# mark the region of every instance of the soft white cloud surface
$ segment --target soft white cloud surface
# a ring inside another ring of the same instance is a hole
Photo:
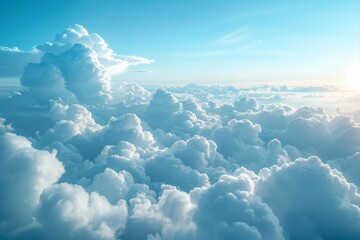
[[[0,134],[0,170],[0,191],[1,195],[0,204],[0,221],[1,225],[0,230],[0,234],[4,236],[8,233],[14,231],[31,223],[41,195],[44,190],[56,182],[64,172],[63,164],[56,158],[56,151],[50,152],[35,149],[29,140],[24,137],[5,131]]]
[[[21,78],[24,90],[0,102],[0,239],[265,239],[273,240],[322,239],[360,239],[360,200],[357,188],[359,184],[360,138],[358,111],[328,111],[324,102],[340,102],[336,94],[337,89],[329,87],[265,87],[244,88],[190,85],[165,89],[151,90],[134,83],[123,83],[115,88],[111,83],[111,75],[134,65],[151,63],[148,59],[119,55],[113,52],[99,35],[90,33],[81,25],[75,25],[58,34],[54,42],[38,45],[31,53],[9,48],[0,48],[0,64],[3,51],[19,58],[11,62],[17,66],[32,61],[25,68]],[[315,100],[320,106],[309,105],[310,100]]]

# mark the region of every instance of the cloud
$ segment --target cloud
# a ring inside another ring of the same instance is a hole
[[[0,231],[1,236],[5,236],[16,230],[20,227],[26,226],[32,222],[32,218],[39,203],[42,192],[56,182],[64,172],[64,168],[61,162],[56,157],[56,151],[51,153],[46,151],[34,149],[29,140],[24,137],[5,131],[0,134],[0,167],[1,171],[0,180],[0,190],[1,194],[0,205],[1,212],[0,217],[1,226]]]
[[[341,172],[346,178],[349,182],[354,183],[358,188],[360,185],[360,177],[358,173],[360,170],[360,152],[357,152],[352,155],[346,156],[348,157],[336,159],[328,162],[331,167],[335,168]]]
[[[238,169],[234,176],[226,174],[220,177],[219,181],[208,188],[196,190],[192,194],[196,196],[197,200],[197,208],[194,213],[194,218],[197,228],[195,239],[271,239],[285,239],[283,235],[281,227],[276,216],[272,212],[269,206],[261,202],[260,198],[253,195],[254,187],[254,182],[251,176],[252,174],[243,169]]]
[[[153,128],[158,128],[163,124],[162,120],[163,121],[169,118],[175,113],[181,110],[182,108],[182,104],[178,101],[174,95],[164,90],[157,90],[149,104],[149,105],[145,113],[145,120],[146,118],[148,124]]]
[[[106,197],[108,201],[112,203],[112,204],[116,204],[120,199],[125,199],[130,187],[134,184],[133,180],[132,175],[126,172],[127,171],[122,171],[118,173],[113,170],[107,167],[104,172],[96,175],[92,183],[87,189],[91,192],[97,192]]]
[[[246,33],[247,28],[240,28],[238,29],[233,31],[219,38],[214,41],[214,44],[219,46],[230,45],[246,40],[249,38],[249,34]]]
[[[44,233],[44,238],[61,239],[76,239],[80,238],[95,239],[114,239],[115,235],[124,228],[127,217],[127,208],[124,201],[120,201],[115,205],[111,205],[105,198],[96,192],[89,194],[80,186],[62,183],[53,186],[45,191],[41,198],[38,215],[39,220],[42,225]]]
[[[359,200],[359,196],[356,192],[356,187],[348,183],[341,173],[322,163],[320,159],[316,157],[312,157],[307,159],[299,159],[294,162],[277,167],[275,166],[269,169],[265,169],[260,173],[261,178],[259,182],[256,186],[256,192],[262,199],[266,203],[270,206],[276,216],[278,216],[280,223],[283,227],[289,239],[337,239],[341,238],[352,239],[357,239],[360,234],[358,224],[360,219]]]
[[[42,103],[48,101],[49,98],[56,99],[64,99],[67,101],[71,100],[75,100],[75,95],[66,89],[66,83],[61,71],[59,67],[52,63],[47,61],[42,60],[41,63],[36,64],[32,63],[29,64],[25,67],[24,72],[20,80],[21,84],[29,90],[29,94],[39,102]]]
[[[82,26],[78,24],[75,24],[57,35],[54,42],[49,42],[45,44],[36,46],[36,50],[37,49],[44,53],[52,53],[56,55],[63,53],[68,50],[76,44],[81,44],[92,50],[97,54],[99,61],[111,75],[115,75],[125,71],[128,67],[143,64],[149,64],[153,62],[153,60],[142,57],[134,56],[120,55],[116,53],[111,49],[108,46],[104,39],[95,33],[90,33]]]
[[[129,72],[142,73],[154,73],[154,71],[150,70],[133,70]]]
[[[60,70],[64,79],[65,85],[68,90],[73,93],[80,102],[90,104],[101,103],[99,104],[105,103],[111,99],[111,92],[110,77],[104,67],[100,64],[96,53],[85,45],[80,44],[76,44],[65,52],[59,55],[47,54],[43,57],[43,61],[55,64]]]
[[[149,101],[150,101],[152,94],[147,90],[143,87],[136,83],[131,83],[125,82],[116,88],[113,88],[113,100],[117,105],[116,113],[122,113],[120,112],[127,113],[129,112],[141,114],[147,107]]]
[[[241,148],[246,147],[245,145],[253,146],[262,145],[263,143],[261,139],[260,139],[258,135],[261,131],[261,127],[257,124],[253,124],[250,120],[237,120],[233,119],[228,122],[227,126],[216,128],[213,134],[213,137],[218,146],[218,151],[227,157],[232,156],[236,157],[236,152]],[[225,138],[227,141],[225,142]]]
[[[142,194],[130,200],[130,207],[131,209],[129,219],[125,233],[122,237],[124,239],[177,239],[191,238],[195,227],[191,218],[194,207],[188,194],[178,190],[174,187],[167,185],[162,185],[162,192],[157,201]]]
[[[110,75],[116,75],[123,72],[129,67],[144,64],[149,64],[155,61],[153,60],[137,56],[121,55],[116,53],[111,49],[108,46],[104,39],[95,33],[90,33],[82,26],[78,24],[75,24],[57,35],[54,42],[48,42],[44,44],[34,46],[31,51],[23,51],[16,47],[12,48],[0,46],[0,77],[17,77],[21,76],[24,67],[29,63],[39,62],[41,57],[48,53],[59,55],[67,51],[76,44],[81,44],[94,51],[98,56],[99,61],[105,68]]]
[[[96,105],[101,106],[114,102],[119,103],[120,99],[114,96],[120,92],[117,88],[113,93],[110,74],[108,68],[119,69],[125,70],[127,67],[137,65],[141,63],[150,63],[151,61],[140,57],[128,56],[124,57],[120,57],[113,52],[99,35],[88,33],[86,29],[79,25],[74,25],[57,36],[54,42],[36,46],[33,51],[25,54],[29,55],[37,53],[37,60],[30,59],[32,62],[26,65],[20,81],[25,90],[1,102],[2,114],[13,126],[17,130],[19,134],[36,137],[36,134],[43,134],[53,123],[51,117],[47,115],[54,101],[66,104]],[[24,52],[16,48],[2,48],[3,51],[17,55],[24,55]],[[9,62],[15,64],[17,60],[11,57]],[[138,88],[138,94],[142,88]],[[112,115],[108,118],[103,121],[106,122]]]
[[[181,140],[174,143],[171,147],[171,149],[175,157],[181,159],[184,164],[200,171],[205,171],[208,166],[219,167],[223,164],[227,164],[225,162],[221,163],[223,160],[221,155],[217,151],[217,147],[216,143],[201,136],[195,135],[195,136],[185,141]]]
[[[167,155],[161,155],[148,160],[145,166],[146,173],[150,178],[153,183],[162,183],[174,185],[187,192],[196,187],[200,187],[205,186],[209,184],[208,177],[207,175],[191,168],[183,164],[180,159],[176,158],[172,155],[165,154]]]
[[[315,87],[266,86],[241,88],[230,86],[204,86],[196,84],[162,89],[146,88],[135,83],[121,82],[116,87],[111,82],[111,72],[124,70],[133,65],[151,62],[146,59],[130,56],[121,56],[113,52],[99,35],[90,33],[81,25],[75,25],[58,34],[53,43],[40,44],[35,48],[39,58],[25,67],[21,78],[22,90],[0,103],[0,239],[7,239],[254,239],[357,239],[360,234],[359,179],[360,130],[357,110],[334,111],[345,97],[329,86]],[[22,55],[21,50],[4,48],[1,50]],[[355,97],[353,104],[355,110],[359,99]]]
[[[258,107],[258,104],[255,98],[253,98],[241,97],[239,100],[234,102],[234,107],[237,111],[241,112],[245,112],[249,110],[256,111]]]

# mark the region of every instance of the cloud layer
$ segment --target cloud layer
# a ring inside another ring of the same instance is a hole
[[[266,87],[243,89],[224,87],[190,85],[165,89],[148,90],[135,83],[124,83],[115,89],[111,82],[111,75],[133,65],[152,63],[149,59],[115,54],[100,36],[89,32],[81,25],[74,25],[57,35],[54,42],[36,46],[34,51],[41,56],[27,65],[20,80],[24,90],[0,102],[0,238],[5,239],[259,239],[269,240],[324,239],[360,239],[360,200],[358,192],[360,164],[360,132],[358,111],[330,113],[321,107],[309,106],[305,100],[309,96],[322,99],[337,91],[329,87],[315,88]],[[20,51],[4,47],[3,51]]]

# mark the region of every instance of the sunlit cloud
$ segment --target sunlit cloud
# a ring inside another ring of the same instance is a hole
[[[112,81],[114,75],[125,71],[142,77],[155,71],[134,66],[153,63],[149,58],[116,54],[99,34],[91,33],[83,26],[76,24],[58,34],[53,42],[38,45],[28,53],[15,48],[1,47],[0,52],[12,57],[13,67],[25,64],[20,79],[22,90],[0,101],[0,239],[151,239],[156,240],[207,239],[289,240],[296,239],[358,239],[360,235],[360,201],[359,188],[360,130],[359,95],[329,85],[273,86],[269,84],[249,87],[227,86],[211,85],[190,84],[165,88],[146,88],[136,83],[121,82],[115,87]],[[172,57],[200,58],[246,54],[287,57],[286,52],[259,49],[266,41],[244,36],[244,29],[238,29],[219,38],[209,51],[197,51],[179,54]],[[207,71],[213,66],[201,63],[202,70]]]

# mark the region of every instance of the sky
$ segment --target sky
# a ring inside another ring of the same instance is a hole
[[[300,1],[240,1],[236,0],[216,1],[212,0],[184,1],[164,1],[160,0],[150,1],[98,1],[94,0],[82,1],[14,1],[2,0],[0,11],[0,47],[16,47],[25,51],[40,43],[51,42],[57,33],[76,23],[84,26],[91,32],[97,33],[106,40],[110,48],[119,54],[140,56],[155,60],[152,64],[131,68],[126,73],[116,77],[113,81],[135,81],[140,83],[170,85],[175,84],[184,84],[193,82],[226,85],[243,85],[280,82],[290,84],[341,84],[346,76],[348,67],[357,64],[360,53],[359,47],[360,37],[360,2],[355,0],[341,1],[310,0]]]

